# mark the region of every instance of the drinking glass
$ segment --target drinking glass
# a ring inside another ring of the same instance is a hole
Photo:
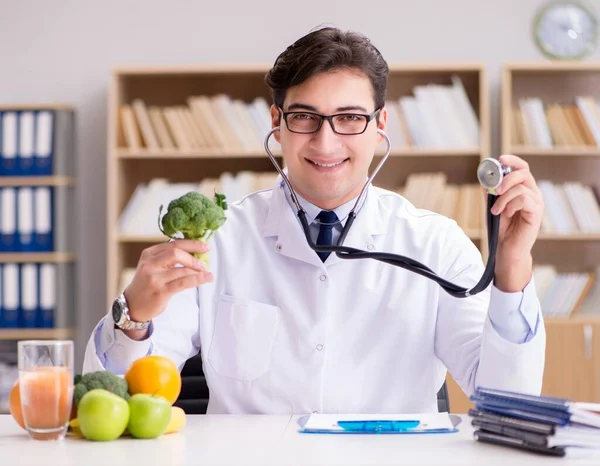
[[[62,440],[66,434],[70,417],[73,394],[73,367],[74,353],[72,341],[47,340],[29,340],[18,342],[18,361],[21,404],[24,422],[30,437],[36,440]]]

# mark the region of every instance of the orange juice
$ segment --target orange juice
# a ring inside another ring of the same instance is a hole
[[[65,367],[34,367],[20,371],[20,391],[23,416],[25,424],[32,438],[47,439],[58,439],[64,437],[70,417],[73,392],[73,382],[71,370]]]

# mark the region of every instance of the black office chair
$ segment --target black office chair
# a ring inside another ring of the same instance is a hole
[[[445,380],[440,390],[438,391],[437,396],[438,412],[450,412],[450,407],[449,396],[447,388],[447,384]]]
[[[181,372],[182,378],[182,387],[180,395],[174,405],[180,407],[188,414],[206,414],[208,403],[209,393],[202,367],[202,362],[199,354],[187,360]],[[438,412],[449,412],[450,406],[446,382],[445,381],[437,394]]]
[[[187,360],[181,372],[182,380],[182,386],[180,394],[174,405],[180,407],[188,414],[206,414],[209,396],[209,392],[203,370],[201,356],[199,354]]]

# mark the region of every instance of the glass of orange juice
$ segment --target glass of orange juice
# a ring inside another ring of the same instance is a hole
[[[65,437],[69,423],[73,393],[73,367],[74,353],[72,341],[47,340],[29,340],[18,342],[18,359],[20,394],[23,419],[30,438],[37,440],[60,440]]]

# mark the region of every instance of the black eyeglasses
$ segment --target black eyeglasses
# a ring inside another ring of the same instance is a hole
[[[290,132],[304,134],[317,133],[320,129],[324,120],[328,121],[333,131],[338,134],[345,135],[354,135],[364,133],[370,121],[374,119],[381,109],[377,108],[372,114],[342,113],[327,116],[312,112],[302,111],[304,112],[285,112],[280,108],[287,127]]]

